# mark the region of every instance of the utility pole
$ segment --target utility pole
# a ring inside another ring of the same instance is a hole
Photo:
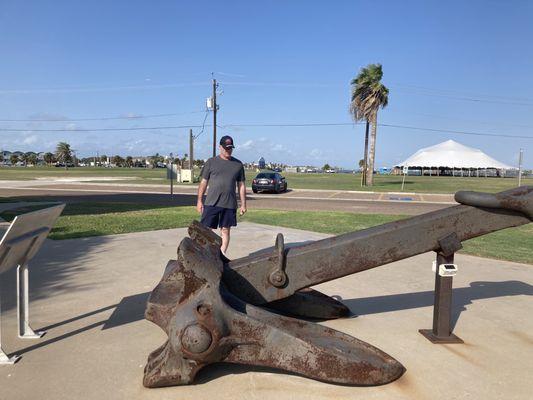
[[[217,156],[216,155],[216,148],[217,148],[216,144],[217,140],[216,136],[216,127],[217,129],[216,120],[217,109],[216,96],[216,90],[218,86],[216,80],[217,79],[213,79],[213,92],[212,96],[213,104],[213,157]]]
[[[167,175],[171,176],[170,177],[170,192],[171,198],[173,195],[173,183],[174,177],[173,158],[173,154],[172,151],[169,155],[170,173],[169,175],[168,172],[168,165],[167,168]]]
[[[194,182],[194,172],[193,174],[194,166],[194,157],[193,150],[194,146],[193,141],[194,141],[192,128],[191,130],[190,128],[189,137],[189,160],[191,172],[191,183]]]
[[[523,154],[523,150],[521,147],[519,155],[519,163],[518,180],[518,186],[521,186],[522,170]]]

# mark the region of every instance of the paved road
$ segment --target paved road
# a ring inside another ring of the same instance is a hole
[[[455,204],[451,195],[447,195],[396,193],[380,193],[364,192],[296,189],[280,194],[248,194],[248,208],[294,210],[325,211],[340,211],[360,213],[401,214],[414,215],[441,209]],[[186,186],[175,186],[174,196],[169,196],[169,187],[160,185],[122,185],[115,183],[102,184],[71,182],[33,181],[0,181],[0,197],[13,197],[31,201],[94,202],[129,202],[164,205],[196,205],[196,187]]]

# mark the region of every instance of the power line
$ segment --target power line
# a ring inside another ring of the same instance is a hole
[[[500,137],[516,138],[529,139],[533,139],[533,136],[517,135],[499,134],[495,134],[479,132],[457,131],[452,130],[429,128],[398,125],[388,124],[381,124],[381,123],[377,126],[408,129],[426,131],[446,133],[460,134],[467,135],[483,136]]]
[[[454,121],[460,121],[488,125],[503,125],[507,127],[511,126],[514,127],[518,127],[522,128],[533,129],[533,125],[528,125],[518,124],[507,122],[499,122],[483,120],[455,117],[422,113],[413,112],[409,112],[405,113],[401,113],[410,115],[426,117],[449,120]]]
[[[388,85],[394,87],[412,94],[419,95],[447,98],[466,101],[528,106],[533,106],[533,100],[525,98],[499,96],[480,94],[476,94],[446,89],[429,88],[421,86],[397,84],[393,83]],[[66,87],[34,89],[8,89],[0,90],[0,95],[5,94],[39,94],[99,92],[114,91],[141,90],[147,90],[173,88],[192,86],[203,86],[209,83],[202,81],[198,82],[181,82],[162,84],[134,85],[111,86],[95,87]],[[345,87],[345,84],[333,83],[318,83],[298,82],[276,81],[270,82],[266,81],[225,81],[219,82],[226,85],[249,86],[280,87],[295,87],[326,88]],[[222,75],[237,77],[244,77],[243,75],[237,74],[233,74],[218,72]],[[465,95],[463,96],[454,96],[453,93]]]
[[[402,90],[410,94],[426,96],[444,98],[466,101],[475,102],[490,103],[497,104],[516,105],[533,107],[533,103],[516,102],[512,101],[506,101],[486,99],[471,97],[452,96],[452,95],[433,93],[415,92],[407,90],[401,89],[398,90],[402,91]]]
[[[480,132],[458,131],[453,130],[418,127],[399,125],[378,123],[378,126],[385,127],[417,130],[426,131],[457,134],[481,136],[504,137],[512,138],[533,139],[533,136],[518,135],[496,134]],[[357,124],[353,122],[351,123],[323,123],[279,124],[233,124],[223,125],[224,128],[239,127],[310,127],[333,126],[347,126]]]
[[[324,126],[348,126],[360,124],[356,122],[352,122],[350,123],[269,123],[247,124],[232,124],[218,125],[222,128],[241,127],[301,127]]]
[[[198,138],[204,131],[204,129],[206,125],[206,121],[209,114],[209,110],[206,110],[205,113],[205,115],[200,132],[196,135],[194,136],[193,137],[194,140]]]
[[[0,119],[0,122],[46,122],[51,123],[66,122],[89,121],[96,121],[119,120],[138,120],[148,118],[152,118],[165,117],[186,115],[205,112],[203,110],[201,111],[196,111],[181,113],[154,114],[133,116],[113,117],[96,117],[92,118],[60,119]]]
[[[87,132],[132,131],[155,130],[175,129],[196,128],[202,128],[212,125],[206,124],[201,125],[190,125],[168,126],[117,128],[107,128],[79,129],[66,128],[60,129],[26,129],[0,128],[1,132]],[[501,134],[497,134],[481,132],[463,131],[422,127],[379,123],[378,126],[391,128],[395,128],[416,130],[434,132],[481,136],[500,137],[528,139],[533,139],[533,136]],[[216,125],[223,129],[239,127],[314,127],[337,126],[352,126],[358,124],[354,122],[342,123],[266,123],[244,124],[236,124]]]
[[[72,87],[54,88],[32,89],[10,89],[0,90],[0,95],[7,94],[44,94],[67,93],[77,93],[114,91],[135,90],[147,90],[160,89],[175,88],[191,86],[203,86],[209,84],[206,82],[184,82],[180,83],[159,84],[143,85],[110,86],[106,87]]]
[[[0,131],[5,132],[89,132],[112,131],[131,131],[154,130],[171,129],[194,128],[200,128],[202,125],[181,125],[179,126],[167,126],[145,127],[114,128],[88,128],[90,129],[80,128],[76,129],[72,128],[46,129],[30,129],[8,128],[0,128]]]
[[[422,86],[405,84],[397,84],[393,83],[388,86],[395,87],[402,89],[411,89],[421,91],[430,92],[434,92],[442,94],[457,95],[469,97],[481,98],[490,99],[496,99],[508,101],[515,101],[532,103],[533,99],[526,98],[522,97],[500,96],[491,94],[492,95],[468,92],[449,89],[431,88]]]
[[[448,98],[450,99],[475,102],[482,102],[500,104],[527,106],[533,107],[533,100],[522,98],[515,98],[500,96],[489,96],[481,94],[466,94],[458,91],[437,89],[427,88],[419,86],[395,84],[390,84],[389,86],[395,87],[404,92],[410,94],[434,97]],[[344,87],[344,85],[337,84],[319,83],[278,82],[245,81],[225,81],[221,82],[226,85],[247,86],[272,87],[290,87],[327,88]],[[464,95],[454,95],[454,93],[459,94]]]

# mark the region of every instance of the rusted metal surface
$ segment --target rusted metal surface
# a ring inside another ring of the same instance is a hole
[[[194,221],[189,230],[189,237],[183,240],[178,249],[178,258],[169,262],[160,282],[150,295],[145,315],[147,319],[160,326],[168,336],[168,341],[150,355],[145,370],[144,385],[150,387],[189,384],[201,368],[215,362],[229,362],[274,367],[326,382],[356,385],[378,385],[390,382],[401,376],[405,370],[401,364],[387,354],[369,344],[335,330],[310,322],[275,314],[268,309],[314,318],[330,318],[345,315],[350,311],[340,303],[318,292],[307,290],[310,286],[433,250],[448,258],[461,247],[461,241],[502,229],[529,223],[533,204],[533,187],[523,187],[491,196],[458,194],[458,200],[474,205],[462,205],[297,247],[285,248],[282,234],[277,236],[274,251],[230,261],[220,254],[221,238]]]
[[[513,210],[520,212],[533,221],[533,201],[531,201],[531,193],[533,189],[533,186],[522,186],[518,188],[494,194],[466,191],[461,191],[456,193],[455,198],[456,201],[462,204],[478,207]]]
[[[266,308],[285,315],[313,319],[321,319],[326,320],[346,317],[351,314],[349,308],[339,301],[316,290],[309,288],[304,288],[290,296],[267,304]]]
[[[227,362],[275,367],[327,382],[363,385],[379,385],[393,381],[403,374],[404,368],[400,363],[382,351],[362,341],[332,329],[309,322],[278,315],[246,303],[228,291],[221,281],[221,270],[223,263],[219,256],[219,243],[216,236],[208,230],[197,225],[191,228],[193,240],[188,237],[182,241],[178,250],[178,259],[169,262],[162,279],[150,296],[145,317],[160,326],[168,336],[167,342],[150,355],[145,369],[144,386],[149,387],[190,384],[201,367],[216,362]]]
[[[238,293],[240,298],[255,305],[259,305],[290,296],[300,289],[403,259],[419,254],[440,249],[440,240],[452,234],[456,235],[458,241],[462,241],[503,229],[529,223],[531,219],[524,213],[533,207],[533,186],[528,186],[496,194],[497,198],[508,200],[500,202],[498,208],[480,208],[464,205],[460,205],[389,223],[367,229],[317,241],[309,244],[286,249],[285,267],[286,281],[282,287],[273,286],[270,282],[268,272],[276,268],[278,257],[275,249],[271,254],[261,254],[242,258],[230,262],[224,272],[223,280],[234,293]],[[501,208],[511,203],[512,198],[513,209]]]

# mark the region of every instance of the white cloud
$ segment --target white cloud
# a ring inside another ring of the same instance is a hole
[[[78,125],[75,123],[71,123],[73,122],[65,124],[65,128],[64,129],[72,130],[76,130],[80,129]]]
[[[39,141],[39,137],[35,135],[31,135],[24,138],[23,143],[24,144],[28,145],[32,145],[38,143]]]
[[[70,119],[66,116],[59,114],[44,113],[46,112],[42,113],[37,113],[29,115],[28,119],[33,120],[57,121],[65,121]]]
[[[248,140],[243,144],[239,146],[240,149],[247,150],[252,149],[255,145],[255,144],[253,140]]]
[[[309,154],[309,156],[313,159],[319,159],[323,158],[323,151],[315,148],[314,150],[313,148]]]

